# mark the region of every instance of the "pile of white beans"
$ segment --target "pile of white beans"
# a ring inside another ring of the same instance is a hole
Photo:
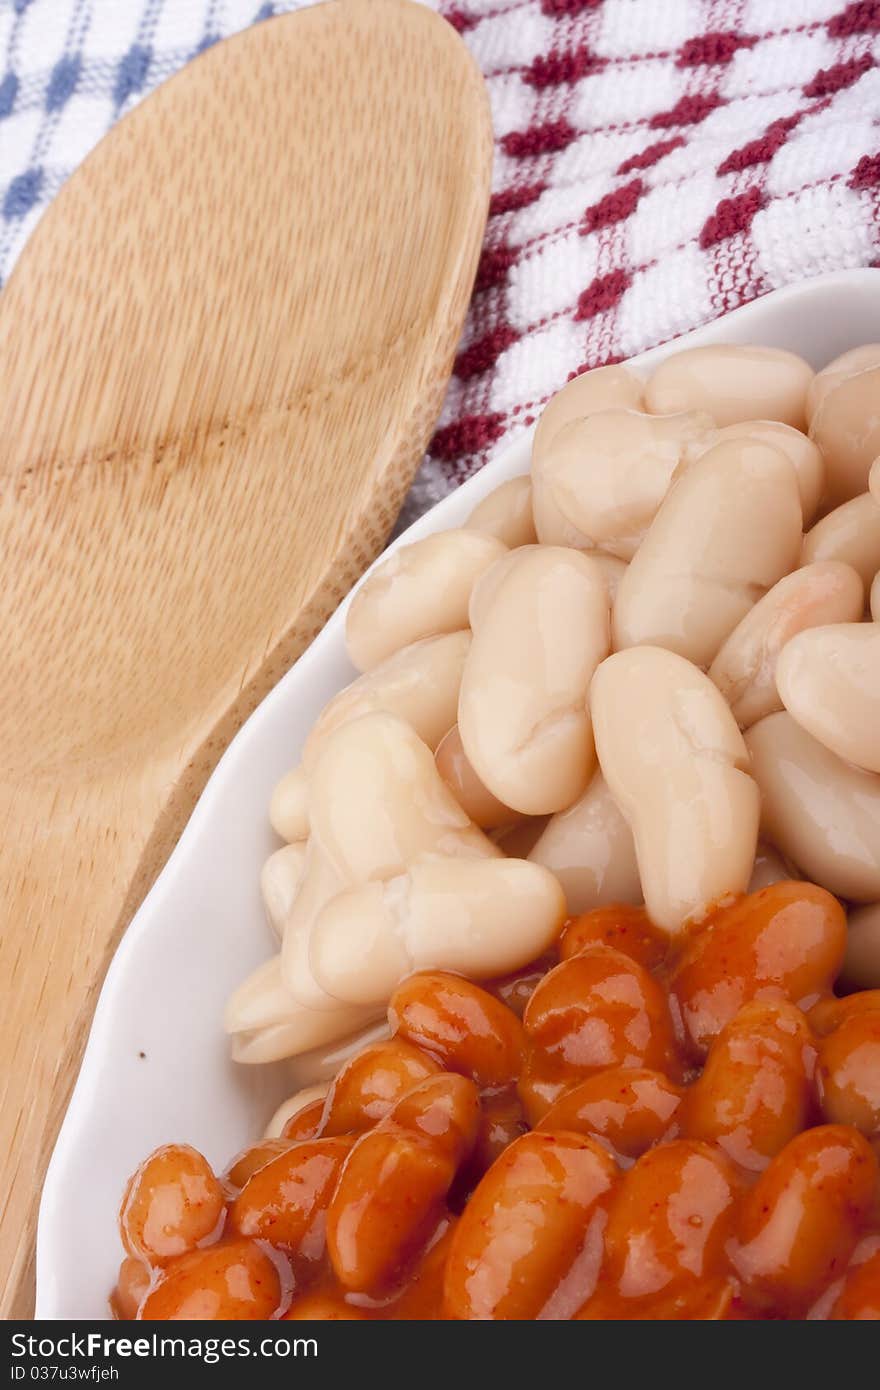
[[[726,346],[693,349],[668,357],[646,382],[619,366],[580,375],[548,404],[535,432],[530,476],[508,480],[479,505],[464,526],[399,548],[367,576],[347,612],[346,646],[362,676],[328,703],[307,739],[300,764],[275,788],[269,818],[285,843],[264,865],[261,892],[281,950],[236,990],[225,1021],[238,1061],[266,1062],[325,1049],[327,1070],[380,1019],[399,980],[418,968],[452,969],[477,980],[503,975],[537,958],[554,941],[566,916],[613,902],[644,903],[655,924],[675,935],[724,897],[785,877],[806,876],[851,904],[848,976],[862,988],[880,984],[880,459],[880,344],[848,351],[817,374],[795,354],[769,348]]]

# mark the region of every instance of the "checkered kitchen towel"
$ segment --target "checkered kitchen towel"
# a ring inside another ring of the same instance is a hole
[[[473,303],[438,430],[406,507],[407,521],[458,484],[532,418],[551,392],[578,370],[624,357],[673,337],[777,286],[832,269],[873,264],[880,255],[880,0],[428,0],[456,26],[482,66],[491,96],[497,144],[491,214]],[[29,231],[62,182],[117,117],[204,47],[252,22],[302,6],[300,0],[0,0],[0,276],[6,277]]]

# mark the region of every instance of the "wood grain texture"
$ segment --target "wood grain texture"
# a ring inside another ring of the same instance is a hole
[[[1,1315],[29,1315],[34,1220],[44,1168],[75,1076],[97,992],[118,937],[164,861],[221,751],[252,708],[303,649],[385,540],[436,418],[472,286],[488,202],[491,132],[483,81],[451,27],[407,0],[335,0],[314,9],[266,22],[206,52],[116,126],[62,191],[32,236],[0,300],[0,957]]]

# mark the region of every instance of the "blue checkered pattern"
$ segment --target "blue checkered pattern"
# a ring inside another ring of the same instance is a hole
[[[0,0],[0,283],[4,282],[31,229],[62,183],[118,117],[207,46],[266,17],[300,8],[311,0]]]
[[[662,343],[774,288],[833,269],[880,264],[880,0],[420,0],[443,13],[461,34],[485,76],[495,131],[493,197],[476,287],[440,422],[401,517],[408,524],[518,435],[569,375]],[[117,118],[211,43],[262,19],[304,7],[315,0],[0,0],[0,284],[53,195]]]

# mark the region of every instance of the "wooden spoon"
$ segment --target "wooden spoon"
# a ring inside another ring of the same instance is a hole
[[[74,1079],[99,986],[120,933],[166,858],[219,754],[242,721],[306,645],[385,540],[436,418],[471,290],[488,203],[491,123],[480,75],[453,29],[427,9],[403,0],[340,0],[257,26],[207,51],[115,127],[61,192],[27,245],[0,301],[0,881],[3,897],[0,949],[0,1152],[4,1157],[0,1270],[3,1318],[29,1314],[34,1218],[44,1169]]]

